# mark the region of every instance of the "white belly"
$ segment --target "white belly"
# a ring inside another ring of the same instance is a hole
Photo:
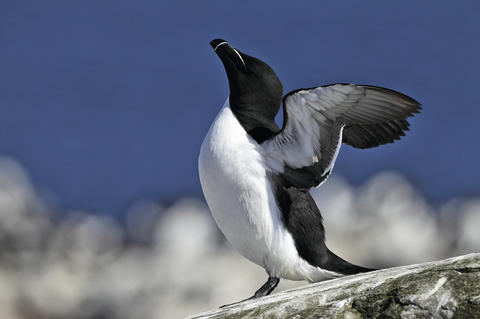
[[[245,257],[266,269],[269,275],[288,279],[316,281],[332,277],[330,272],[312,266],[299,257],[292,238],[281,223],[280,216],[267,176],[267,170],[263,160],[261,147],[245,131],[232,112],[227,99],[226,103],[210,128],[201,148],[199,159],[199,175],[204,194],[215,221],[231,244]]]
[[[218,115],[211,127],[202,145],[199,160],[199,175],[205,197],[212,213],[218,225],[231,244],[245,257],[265,268],[265,254],[267,250],[266,244],[272,240],[272,216],[270,216],[269,198],[265,181],[266,172],[256,143],[250,138],[237,120],[229,107],[224,107]]]

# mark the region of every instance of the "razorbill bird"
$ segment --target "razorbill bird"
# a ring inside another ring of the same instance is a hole
[[[251,298],[256,298],[270,294],[282,278],[293,280],[306,280],[312,282],[373,270],[349,263],[330,251],[325,244],[325,233],[320,212],[310,194],[308,189],[321,185],[331,173],[342,142],[357,148],[369,148],[393,142],[403,136],[409,125],[406,119],[421,109],[417,101],[396,91],[376,86],[348,84],[334,84],[292,91],[284,96],[282,84],[272,68],[265,63],[234,48],[226,40],[216,39],[209,43],[222,62],[228,78],[230,94],[211,126],[202,144],[199,159],[199,175],[205,198],[217,224],[230,243],[246,258],[264,268],[269,276],[267,282],[257,290]],[[283,128],[278,128],[274,119],[283,101]]]

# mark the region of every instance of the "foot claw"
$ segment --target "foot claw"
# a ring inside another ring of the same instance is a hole
[[[267,282],[259,289],[258,289],[252,297],[233,303],[220,306],[219,308],[224,308],[226,307],[235,305],[243,302],[246,301],[259,298],[270,294],[275,288],[278,284],[280,280],[279,278],[273,277],[269,277]]]

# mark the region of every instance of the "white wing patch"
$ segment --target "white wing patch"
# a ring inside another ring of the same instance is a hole
[[[323,163],[323,170],[322,175],[332,169],[340,148],[342,139],[342,132],[344,125],[336,125],[333,120],[324,115],[321,111],[334,107],[333,101],[338,101],[345,100],[344,96],[349,90],[341,87],[338,91],[329,91],[323,96],[324,92],[323,88],[318,88],[314,90],[301,90],[289,96],[285,99],[284,105],[287,109],[288,116],[287,123],[281,134],[277,135],[274,139],[265,141],[262,145],[266,156],[273,161],[272,169],[274,172],[283,173],[283,167],[288,166],[295,169],[309,166],[319,163]],[[326,162],[327,157],[331,157],[331,161]]]

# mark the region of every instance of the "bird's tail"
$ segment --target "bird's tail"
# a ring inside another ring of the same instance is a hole
[[[352,264],[346,261],[340,257],[336,255],[327,248],[328,262],[327,260],[326,268],[345,275],[351,275],[359,273],[368,272],[377,270],[378,269],[367,268]]]

